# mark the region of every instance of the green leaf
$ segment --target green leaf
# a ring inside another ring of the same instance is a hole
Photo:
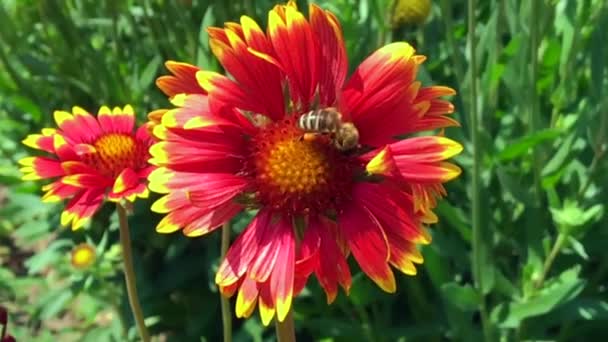
[[[155,55],[149,62],[141,73],[138,81],[139,89],[143,90],[148,89],[154,80],[157,74],[157,71],[161,65],[162,59],[159,55]]]
[[[605,301],[599,298],[578,298],[553,311],[548,317],[552,323],[562,323],[580,320],[589,320],[604,321],[608,320],[608,302]]]
[[[573,237],[569,236],[568,239],[568,243],[569,241],[570,245],[575,252],[585,260],[588,260],[589,258],[588,254],[586,253],[585,248],[580,242]]]
[[[584,288],[586,282],[578,277],[581,268],[577,266],[570,269],[562,273],[556,280],[539,292],[536,296],[522,301],[507,303],[501,303],[491,312],[491,319],[498,325],[503,328],[516,328],[520,323],[524,319],[545,314],[567,303],[578,296]]]
[[[469,312],[477,310],[479,306],[481,298],[478,292],[469,285],[468,284],[463,286],[453,282],[442,285],[441,288],[441,292],[443,297],[447,299],[449,303],[450,303],[462,311]]]
[[[561,209],[551,208],[550,209],[553,219],[559,229],[565,233],[581,233],[582,231],[576,228],[585,226],[588,223],[601,217],[603,213],[603,207],[600,203],[595,205],[584,211],[576,202],[567,200],[566,201]]]
[[[60,312],[67,306],[68,302],[72,300],[73,296],[72,291],[68,288],[64,288],[53,291],[49,293],[41,299],[41,303],[42,309],[39,317],[43,320],[49,319],[56,316]]]
[[[373,302],[381,295],[381,291],[364,273],[360,272],[353,277],[352,285],[349,297],[353,304],[360,307],[364,307]]]
[[[503,150],[498,153],[497,159],[501,161],[509,161],[527,154],[530,152],[532,148],[544,142],[551,141],[561,136],[562,131],[557,129],[545,129],[519,139],[512,143],[507,145]]]

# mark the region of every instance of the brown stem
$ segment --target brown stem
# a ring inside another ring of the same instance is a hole
[[[222,319],[223,331],[223,342],[232,342],[232,318],[230,310],[230,304],[228,298],[224,297],[220,290],[220,299]],[[229,222],[227,222],[222,226],[221,249],[221,260],[223,260],[227,252],[229,246],[230,238],[230,234],[231,228]]]
[[[295,326],[293,318],[293,313],[291,308],[288,314],[283,322],[279,322],[277,318],[275,321],[276,333],[278,342],[296,342],[295,335]]]
[[[132,312],[138,328],[141,339],[145,342],[150,342],[150,337],[145,325],[143,312],[141,308],[136,285],[136,281],[132,258],[130,235],[126,211],[124,207],[119,203],[116,204],[119,220],[120,236],[124,265],[124,272],[128,298]]]

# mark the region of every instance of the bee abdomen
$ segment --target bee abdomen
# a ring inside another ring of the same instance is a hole
[[[310,132],[316,132],[325,133],[334,132],[338,129],[340,124],[340,120],[339,113],[333,111],[321,110],[314,110],[300,116],[298,121],[298,125],[302,130]]]

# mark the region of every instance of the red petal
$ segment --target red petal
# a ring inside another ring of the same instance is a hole
[[[242,210],[242,206],[228,202],[215,207],[212,211],[188,223],[183,230],[184,234],[189,237],[197,237],[208,233],[216,229],[221,225],[231,219]]]
[[[318,263],[316,274],[320,284],[326,292],[328,304],[333,302],[336,297],[338,284],[340,284],[345,290],[348,293],[352,281],[350,271],[344,255],[337,242],[337,233],[335,225],[330,225],[317,220],[311,220],[308,229],[316,231],[320,238],[320,243]]]
[[[162,76],[157,79],[156,84],[165,94],[172,97],[173,96],[180,93],[195,94],[206,94],[206,92],[199,86],[195,75],[201,69],[190,64],[171,61],[166,61],[165,66],[176,76]]]
[[[281,244],[281,237],[276,235],[281,233],[285,230],[291,229],[291,223],[282,218],[279,221],[274,223],[271,221],[268,228],[264,230],[259,230],[259,234],[257,236],[257,249],[250,268],[248,270],[247,276],[255,280],[260,283],[266,282],[271,275],[280,252]]]
[[[257,301],[259,290],[258,292],[257,284],[253,279],[245,278],[241,286],[240,286],[236,301],[235,307],[235,311],[236,317],[240,318],[249,317],[255,307]]]
[[[272,215],[269,211],[261,210],[248,226],[239,236],[229,249],[225,258],[218,270],[216,274],[215,281],[218,285],[226,286],[238,281],[240,277],[244,275],[247,270],[251,265],[252,260],[256,256],[259,244],[259,237],[265,235],[270,228],[270,222]]]
[[[353,190],[353,196],[360,204],[368,209],[377,220],[381,222],[385,232],[390,229],[409,241],[420,241],[423,234],[419,220],[413,210],[414,205],[411,197],[392,186],[388,185],[367,183],[358,183]]]
[[[292,6],[283,6],[280,11],[274,10],[269,12],[268,25],[268,35],[272,43],[277,56],[277,60],[281,63],[288,79],[291,99],[297,104],[301,105],[302,110],[307,110],[313,97],[318,84],[318,56],[317,49],[311,28],[303,15]],[[284,9],[284,18],[281,13]]]
[[[28,157],[23,159],[18,162],[23,166],[20,170],[24,175],[22,179],[25,180],[33,180],[51,178],[65,175],[65,170],[61,167],[61,164],[58,160],[45,157]]]
[[[279,260],[274,267],[270,281],[270,289],[275,303],[277,318],[280,322],[284,321],[290,309],[293,296],[295,252],[295,238],[292,226],[289,222],[284,222],[275,234],[280,235],[274,238],[279,240],[277,260]]]
[[[319,51],[319,102],[321,106],[331,106],[335,105],[337,92],[342,88],[345,80],[348,67],[348,61],[341,27],[338,21],[331,12],[325,11],[316,5],[311,4],[309,10],[311,28],[315,35]]]
[[[72,229],[75,230],[83,226],[94,214],[99,208],[103,202],[103,196],[104,188],[98,188],[96,189],[86,190],[76,194],[72,200],[67,204],[65,209],[61,216],[61,224],[65,226],[72,222]]]
[[[203,208],[209,207],[213,207],[226,202],[230,200],[243,191],[243,189],[250,183],[246,180],[235,176],[231,178],[227,177],[216,184],[212,185],[206,184],[204,185],[205,189],[201,189],[200,185],[197,189],[188,192],[188,196],[192,205]]]
[[[348,206],[338,219],[338,226],[345,236],[351,251],[364,273],[368,275],[372,280],[386,292],[395,292],[396,288],[395,279],[391,270],[387,263],[390,257],[389,247],[384,233],[378,222],[372,217],[368,210],[353,203],[352,205]]]
[[[378,146],[394,141],[396,135],[407,133],[413,123],[418,119],[419,115],[413,103],[419,87],[419,83],[414,83],[418,65],[414,57],[414,49],[406,43],[394,43],[383,47],[375,52],[360,65],[348,81],[343,92],[343,110],[351,116],[360,133],[360,142],[365,145]]]
[[[46,192],[42,198],[43,202],[54,202],[74,196],[76,193],[82,190],[81,188],[71,186],[61,183],[61,181],[57,181],[43,187],[42,190]]]

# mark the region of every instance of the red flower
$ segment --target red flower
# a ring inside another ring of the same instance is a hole
[[[424,226],[438,220],[432,212],[436,199],[444,194],[442,183],[459,176],[459,168],[444,161],[463,150],[458,143],[440,136],[429,136],[398,140],[397,136],[421,131],[459,125],[447,115],[453,112],[452,103],[438,98],[455,93],[448,87],[423,87],[416,79],[417,69],[424,60],[408,43],[393,43],[378,50],[365,60],[347,80],[347,59],[340,25],[333,14],[312,4],[308,21],[291,2],[270,11],[267,34],[249,17],[243,16],[239,24],[230,22],[223,28],[209,28],[210,47],[232,78],[181,63],[168,62],[167,66],[175,76],[160,77],[157,83],[177,108],[155,112],[153,116],[158,123],[153,132],[162,140],[151,148],[152,162],[160,167],[149,176],[151,190],[166,194],[153,205],[153,211],[166,214],[156,229],[166,234],[180,229],[188,236],[198,236],[208,233],[244,209],[259,209],[255,218],[232,245],[216,276],[216,282],[227,297],[237,293],[236,313],[238,317],[249,316],[258,301],[263,323],[268,324],[275,314],[281,322],[288,313],[293,296],[300,292],[309,276],[314,272],[327,294],[328,303],[334,301],[339,285],[349,292],[351,274],[346,259],[350,252],[367,275],[386,291],[395,292],[395,279],[390,265],[407,274],[416,274],[414,264],[423,262],[415,244],[431,242]],[[318,116],[335,117],[333,122],[325,121],[327,132],[315,128]],[[351,135],[345,138],[342,128],[349,128]]]
[[[23,180],[58,179],[42,188],[46,193],[42,201],[53,202],[71,198],[61,216],[62,225],[72,224],[72,229],[77,229],[83,226],[94,214],[99,209],[105,197],[111,201],[127,200],[132,201],[137,197],[147,197],[149,193],[146,184],[146,179],[153,167],[148,164],[149,154],[148,150],[153,141],[145,125],[140,127],[134,134],[135,116],[132,107],[128,105],[121,109],[117,107],[112,110],[105,106],[100,108],[97,119],[80,107],[74,107],[71,113],[55,110],[54,117],[59,129],[45,128],[41,134],[30,135],[22,142],[26,145],[53,154],[49,157],[27,157],[18,162],[23,166],[21,170],[24,174]]]

